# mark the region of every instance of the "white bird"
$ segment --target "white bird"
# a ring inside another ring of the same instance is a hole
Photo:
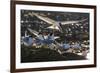
[[[33,13],[28,13],[28,15],[33,16],[35,16],[40,19],[44,21],[49,24],[51,24],[51,26],[47,28],[55,29],[60,30],[58,31],[63,32],[62,28],[63,29],[61,26],[62,25],[70,24],[74,24],[88,20],[86,19],[78,20],[68,21],[56,21],[45,16],[40,15],[36,13],[32,12]]]

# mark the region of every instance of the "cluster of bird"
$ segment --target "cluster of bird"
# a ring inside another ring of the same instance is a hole
[[[23,44],[26,46],[40,46],[47,45],[50,49],[53,45],[55,50],[55,47],[59,48],[68,49],[71,47],[72,48],[81,48],[82,46],[78,43],[73,44],[73,46],[71,43],[71,45],[68,43],[60,43],[56,41],[56,39],[60,39],[60,37],[59,36],[55,36],[53,32],[48,34],[43,33],[39,32],[37,32],[37,31],[30,28],[27,28],[28,31],[34,35],[36,36],[34,37],[30,35],[27,35],[27,31],[25,31],[25,37],[24,35],[21,39],[22,42],[20,43]],[[86,17],[86,19],[69,21],[56,21],[45,16],[40,15],[37,13],[32,12],[27,14],[27,15],[31,16],[35,16],[39,19],[44,21],[49,24],[52,24],[48,27],[46,27],[51,29],[54,30],[54,29],[60,31],[58,32],[63,33],[64,32],[62,26],[64,25],[71,24],[75,24],[86,21],[87,19]]]

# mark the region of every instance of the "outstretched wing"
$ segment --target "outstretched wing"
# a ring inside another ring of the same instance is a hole
[[[57,27],[57,30],[62,31],[61,27],[60,27],[58,22],[47,17],[42,16],[36,13],[33,12],[28,14],[31,16],[33,15],[40,19],[48,23],[49,24],[51,24],[50,28],[49,26],[48,28],[52,29],[56,29]]]
[[[82,22],[86,21],[87,19],[88,18],[80,20],[70,21],[65,21],[61,22],[62,25],[71,24]]]
[[[37,34],[40,34],[36,31],[29,28],[28,29],[29,31],[37,37],[39,37],[39,35]]]
[[[55,24],[57,22],[47,17],[42,16],[36,13],[33,12],[28,14],[31,16],[35,16],[40,19],[44,21],[49,24]]]

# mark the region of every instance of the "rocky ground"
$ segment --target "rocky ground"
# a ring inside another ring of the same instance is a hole
[[[59,54],[57,51],[49,49],[50,48],[42,48],[44,47],[40,48],[30,47],[22,46],[21,51],[21,61],[22,63],[33,62],[42,62],[55,61],[61,61],[74,60],[83,60],[87,59],[82,56],[78,55],[77,55],[73,53],[69,53]]]

